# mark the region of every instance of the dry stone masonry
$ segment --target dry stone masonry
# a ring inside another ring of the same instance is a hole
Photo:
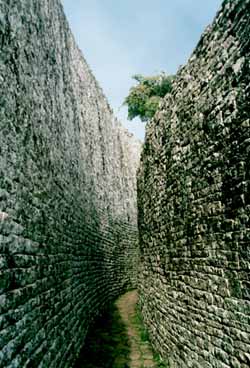
[[[137,249],[136,171],[139,158],[140,144],[116,120],[102,92],[74,41],[59,0],[0,0],[0,368],[64,368],[71,367],[82,345],[90,322],[102,307],[125,290],[134,286],[136,281]]]
[[[167,95],[159,110],[148,126],[138,178],[139,226],[141,255],[140,306],[154,346],[169,363],[171,368],[250,368],[250,119],[250,0],[226,0],[211,27],[207,28],[189,61],[177,74],[172,93]]]

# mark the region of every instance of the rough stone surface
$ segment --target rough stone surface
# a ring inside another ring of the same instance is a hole
[[[224,2],[213,24],[205,32],[186,66],[179,70],[172,93],[167,95],[159,110],[148,126],[138,178],[139,226],[141,255],[140,306],[154,346],[169,361],[170,367],[183,368],[246,368],[250,366],[250,162],[250,64],[250,0],[229,0]]]
[[[0,0],[0,368],[71,367],[81,347],[90,321],[106,303],[135,284],[136,280],[135,266],[137,262],[136,183],[135,179],[140,145],[116,120],[102,92],[75,43],[58,0]]]

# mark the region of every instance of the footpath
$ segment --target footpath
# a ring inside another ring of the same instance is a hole
[[[116,301],[114,305],[98,318],[89,332],[82,350],[74,368],[156,368],[159,366],[154,361],[152,350],[149,343],[145,337],[141,328],[141,324],[136,311],[137,295],[137,291],[130,291],[123,295]]]

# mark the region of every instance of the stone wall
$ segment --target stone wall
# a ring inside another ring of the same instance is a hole
[[[140,306],[154,346],[169,363],[170,367],[183,368],[246,368],[250,366],[250,150],[250,64],[250,0],[226,0],[211,27],[207,28],[186,66],[179,70],[171,94],[167,95],[159,110],[148,126],[138,178],[139,226],[141,255]]]
[[[139,157],[140,144],[116,120],[102,92],[75,43],[58,0],[10,0],[0,0],[0,323],[0,368],[71,367],[81,347],[90,321],[101,308],[124,290],[135,285],[136,277],[137,235],[136,206],[136,170]]]

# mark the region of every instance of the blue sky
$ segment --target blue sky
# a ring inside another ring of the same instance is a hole
[[[126,127],[138,137],[142,139],[144,135],[144,125],[139,120],[127,121],[127,114],[126,107],[121,107],[124,99],[128,94],[129,90],[133,83],[131,76],[135,74],[151,75],[164,71],[171,74],[176,72],[179,66],[185,64],[196,45],[204,29],[213,19],[223,0],[103,0],[62,0],[65,12],[76,40],[94,74],[105,93],[114,112]]]

